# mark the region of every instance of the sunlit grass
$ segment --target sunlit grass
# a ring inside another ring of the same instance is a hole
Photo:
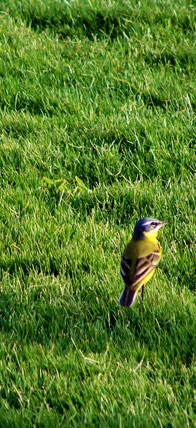
[[[0,306],[1,344],[0,348],[1,390],[0,422],[2,426],[49,426],[172,427],[194,427],[194,357],[195,313],[194,242],[195,238],[194,215],[194,144],[195,74],[193,32],[194,28],[193,8],[185,1],[123,2],[78,1],[70,2],[15,1],[1,1],[0,25],[0,117],[1,127],[0,160],[1,187],[0,198],[0,261],[1,281]],[[155,276],[146,289],[144,306],[139,295],[132,309],[122,308],[117,303],[123,284],[118,270],[121,254],[132,233],[135,222],[142,216],[153,216],[170,223],[159,235],[164,254]]]

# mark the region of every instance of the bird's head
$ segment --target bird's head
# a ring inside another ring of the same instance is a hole
[[[169,223],[166,223],[168,222],[158,220],[153,218],[142,218],[136,223],[134,231],[133,238],[138,239],[146,239],[144,238],[151,239],[156,239],[159,229]]]

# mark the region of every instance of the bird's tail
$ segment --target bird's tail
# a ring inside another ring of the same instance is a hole
[[[137,294],[137,290],[135,291],[130,290],[130,288],[129,287],[125,287],[122,292],[119,298],[118,303],[123,306],[132,306],[132,305],[134,302]]]

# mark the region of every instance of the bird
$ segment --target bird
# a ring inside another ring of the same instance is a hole
[[[125,283],[125,287],[122,292],[118,301],[121,306],[132,306],[139,290],[142,288],[142,302],[144,297],[144,285],[151,279],[160,260],[162,255],[162,248],[157,238],[158,230],[168,224],[167,222],[148,217],[139,219],[136,224],[134,230],[133,237],[126,247],[122,256],[120,273]]]

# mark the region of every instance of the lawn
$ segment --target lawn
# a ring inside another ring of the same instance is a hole
[[[196,330],[195,313],[194,243],[196,232],[194,221],[195,171],[194,142],[195,79],[194,6],[185,0],[124,1],[74,0],[63,1],[57,0],[2,0],[0,4],[0,122],[1,126],[0,155],[0,328],[0,427],[110,427],[115,428],[194,427],[196,420],[194,408]],[[144,305],[139,294],[132,308],[119,307],[118,300],[123,284],[119,271],[121,254],[131,235],[136,221],[146,215],[170,222],[159,235],[164,255],[154,277],[146,287]]]

